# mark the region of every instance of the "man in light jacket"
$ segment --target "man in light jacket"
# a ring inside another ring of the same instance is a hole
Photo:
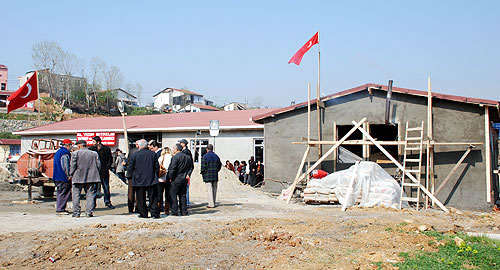
[[[86,191],[86,213],[87,217],[92,217],[95,207],[95,203],[97,187],[97,184],[101,182],[101,178],[99,173],[100,165],[99,157],[97,152],[89,150],[87,147],[86,141],[82,140],[75,142],[79,149],[71,155],[70,175],[73,185],[72,195],[73,203],[73,217],[79,218],[81,209],[80,206],[80,196],[82,189]]]
[[[202,157],[201,164],[201,173],[206,186],[208,198],[208,204],[207,208],[214,208],[215,206],[217,188],[218,178],[218,174],[221,169],[222,164],[218,155],[213,152],[213,145],[209,144],[207,147],[207,153]]]

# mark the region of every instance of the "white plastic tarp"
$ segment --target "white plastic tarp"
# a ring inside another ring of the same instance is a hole
[[[388,207],[399,208],[400,196],[401,188],[397,182],[381,167],[377,163],[366,161],[361,161],[347,169],[333,173],[321,179],[311,179],[306,187],[318,190],[330,191],[334,190],[339,201],[344,208],[354,205],[360,194],[362,194],[360,205],[366,207],[382,205]],[[352,189],[349,189],[349,185],[352,180]]]

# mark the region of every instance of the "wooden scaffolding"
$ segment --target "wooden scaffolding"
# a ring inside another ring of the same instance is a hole
[[[333,141],[317,140],[311,140],[311,109],[310,84],[308,84],[308,106],[307,137],[306,141],[298,142],[291,142],[294,144],[307,145],[303,155],[294,180],[291,186],[283,192],[281,198],[286,200],[289,203],[295,192],[298,183],[304,180],[308,181],[310,173],[314,170],[326,159],[333,154],[334,170],[335,172],[338,159],[338,147],[342,145],[362,145],[363,158],[369,158],[370,154],[370,147],[375,146],[398,168],[399,168],[404,176],[403,179],[410,179],[409,184],[410,188],[417,188],[417,195],[421,192],[425,195],[423,202],[425,208],[436,205],[445,212],[450,211],[435,197],[450,180],[459,167],[475,146],[483,145],[483,142],[436,142],[433,138],[432,103],[431,82],[429,77],[427,96],[428,100],[427,105],[427,133],[425,138],[423,134],[423,121],[420,131],[421,131],[419,144],[420,146],[419,163],[419,175],[421,166],[423,149],[425,149],[426,159],[425,184],[421,184],[420,177],[415,170],[405,168],[406,160],[402,164],[387,151],[384,146],[394,145],[398,146],[398,153],[404,153],[410,140],[407,136],[402,140],[402,130],[399,131],[400,135],[397,141],[377,141],[369,134],[370,126],[365,117],[358,122],[352,121],[353,126],[342,138],[338,139],[337,122],[333,123]],[[467,147],[463,155],[453,167],[440,185],[435,189],[434,154],[434,147],[439,145],[454,146],[463,146]],[[487,191],[486,198],[487,202],[491,202],[491,176],[493,172],[491,159],[490,136],[490,123],[488,106],[485,106],[485,129],[486,167],[486,187]],[[310,158],[311,148],[318,147],[319,158],[315,163],[311,165]],[[363,140],[346,140],[358,129],[363,135]],[[321,146],[332,145],[328,151],[322,153]],[[319,97],[317,97],[317,109],[324,107],[323,103],[319,104]],[[418,196],[418,201],[412,200],[418,205],[422,202]],[[415,128],[406,128],[405,133]],[[320,124],[320,117],[318,112],[318,127]],[[307,159],[307,165],[304,172],[304,167]]]

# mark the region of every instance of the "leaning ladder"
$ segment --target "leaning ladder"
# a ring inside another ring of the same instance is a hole
[[[422,163],[423,141],[423,128],[424,124],[423,120],[420,127],[408,128],[408,121],[406,125],[403,166],[404,169],[403,174],[401,181],[401,185],[400,210],[404,201],[413,202],[417,203],[416,204],[416,208],[418,211],[420,199],[420,189],[421,171]],[[418,183],[413,182],[405,176],[407,172],[415,176],[418,181]],[[419,151],[418,158],[408,158],[408,156],[413,154],[413,151]],[[409,189],[409,196],[405,196],[404,190],[407,186]],[[413,192],[412,192],[415,187],[417,188],[416,197],[412,197]],[[409,169],[406,167],[417,167],[418,164],[418,169]]]

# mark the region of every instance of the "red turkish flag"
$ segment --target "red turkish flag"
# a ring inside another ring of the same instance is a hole
[[[288,63],[293,63],[297,65],[300,65],[300,63],[305,53],[314,45],[319,43],[319,32],[318,32],[295,53]]]
[[[26,81],[26,83],[15,92],[9,96],[7,100],[8,102],[7,107],[8,113],[23,106],[30,101],[38,99],[38,88],[37,71]]]

